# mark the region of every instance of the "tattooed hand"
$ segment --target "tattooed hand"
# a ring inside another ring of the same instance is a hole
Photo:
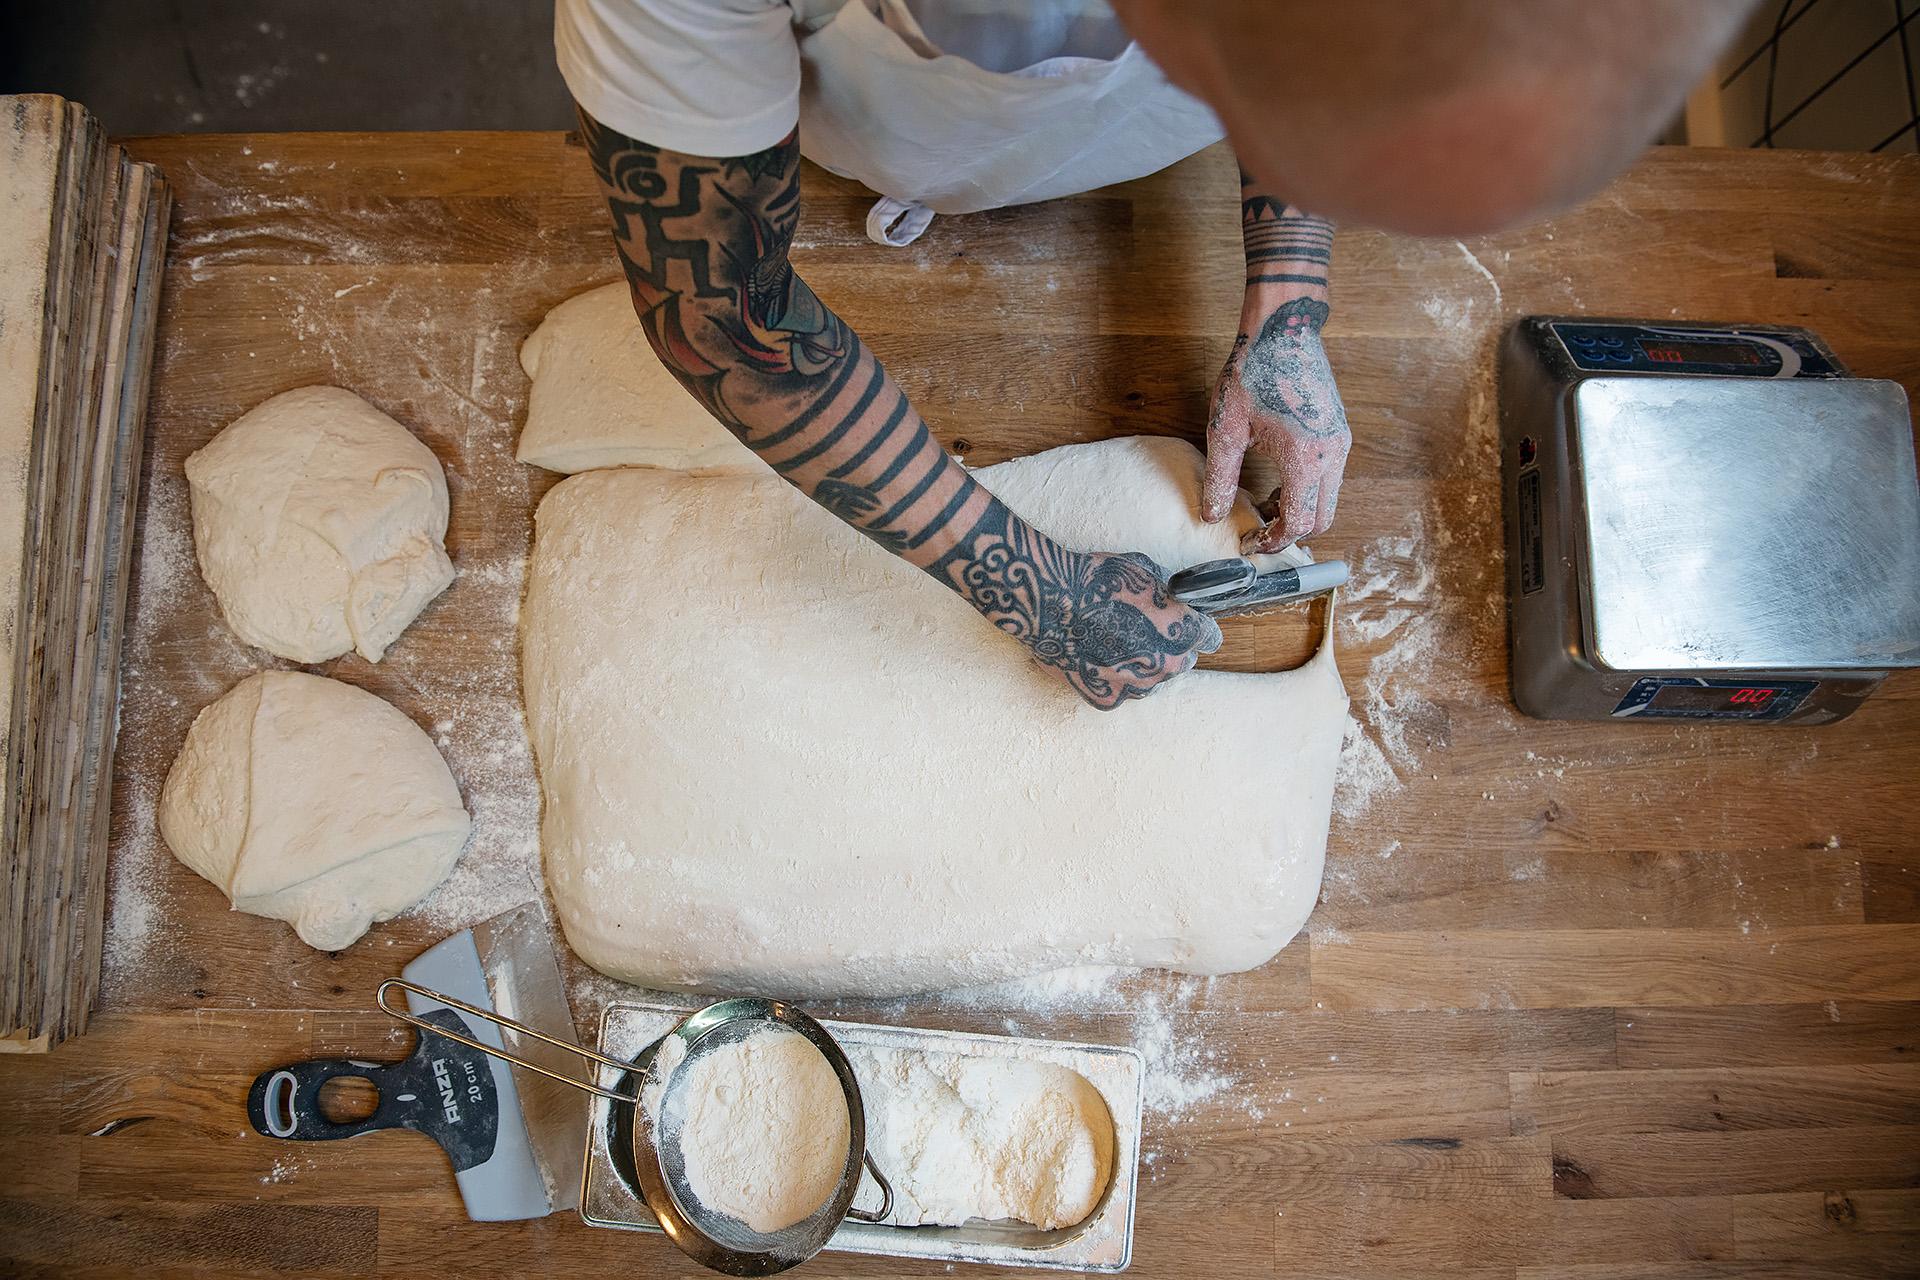
[[[1275,552],[1306,536],[1326,531],[1332,522],[1352,435],[1319,334],[1328,310],[1325,303],[1301,297],[1276,309],[1259,324],[1252,341],[1242,332],[1217,383],[1209,425],[1204,507],[1209,522],[1223,518],[1231,511],[1246,451],[1251,448],[1277,465],[1281,480],[1260,510],[1269,523],[1249,538],[1246,551]]]
[[[1157,564],[1140,553],[1082,553],[1068,550],[1007,514],[974,529],[965,561],[953,566],[955,584],[991,622],[1026,645],[1036,660],[1057,670],[1086,701],[1104,710],[1146,695],[1161,683],[1192,668],[1201,654],[1216,651],[1223,637],[1215,621],[1171,599]]]
[[[1351,439],[1346,417],[1319,334],[1329,314],[1328,274],[1333,240],[1333,226],[1265,193],[1244,169],[1241,174],[1242,231],[1246,262],[1246,290],[1240,334],[1217,384],[1209,428],[1203,510],[1209,522],[1221,520],[1231,511],[1246,452],[1251,448],[1277,465],[1282,479],[1260,510],[1269,523],[1246,540],[1247,552],[1273,552],[1331,526]]]

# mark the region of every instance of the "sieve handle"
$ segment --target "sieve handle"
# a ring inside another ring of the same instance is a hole
[[[390,978],[381,983],[376,994],[376,1003],[380,1010],[406,1023],[574,1088],[616,1102],[638,1104],[638,1097],[609,1090],[551,1070],[501,1048],[490,1045],[388,1003],[389,991],[394,988],[407,991],[584,1058],[623,1072],[636,1071],[633,1065],[546,1034],[522,1023],[404,979]]]
[[[845,1217],[869,1223],[880,1224],[890,1215],[893,1204],[893,1193],[889,1182],[879,1169],[870,1152],[863,1151],[863,1160],[866,1169],[882,1191],[882,1203],[878,1210],[868,1210],[850,1207]]]

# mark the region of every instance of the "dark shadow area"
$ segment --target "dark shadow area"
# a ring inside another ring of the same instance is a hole
[[[324,4],[276,0],[32,0],[0,7],[0,93],[53,92],[85,104],[113,134],[335,130],[564,129],[572,126],[572,104],[553,61],[551,0],[337,0]]]

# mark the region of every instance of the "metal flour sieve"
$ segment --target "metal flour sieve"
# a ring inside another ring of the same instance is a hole
[[[631,1128],[634,1166],[642,1196],[665,1233],[685,1254],[712,1270],[733,1276],[763,1276],[779,1273],[815,1256],[845,1219],[882,1222],[892,1210],[892,1188],[865,1150],[864,1109],[859,1086],[843,1050],[816,1020],[785,1002],[751,998],[725,1000],[692,1013],[630,1063],[557,1039],[524,1024],[401,979],[388,979],[379,986],[375,1002],[383,1012],[428,1032],[481,1051],[593,1095],[633,1108]],[[740,1221],[701,1204],[688,1185],[678,1123],[685,1107],[676,1105],[675,1090],[692,1074],[684,1069],[709,1052],[776,1027],[803,1036],[824,1056],[841,1085],[849,1122],[849,1147],[833,1194],[810,1216],[777,1232],[759,1233]],[[633,1077],[633,1092],[617,1092],[557,1072],[424,1019],[388,1001],[394,991],[410,991]],[[662,1045],[677,1039],[685,1054],[664,1079],[656,1126],[639,1100]],[[877,1211],[852,1208],[864,1167],[880,1188],[883,1201]]]

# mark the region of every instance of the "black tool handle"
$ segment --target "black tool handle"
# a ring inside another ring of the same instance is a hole
[[[408,1066],[408,1062],[384,1065],[347,1059],[314,1059],[263,1072],[254,1082],[248,1097],[248,1116],[257,1131],[266,1136],[302,1141],[342,1139],[385,1128],[404,1127],[392,1113],[399,1097],[412,1083],[411,1078],[396,1070]],[[379,1091],[379,1106],[373,1114],[359,1121],[337,1122],[327,1118],[319,1102],[322,1087],[334,1079],[365,1079]]]
[[[423,1031],[408,1058],[383,1065],[347,1059],[314,1059],[260,1073],[248,1094],[248,1116],[255,1130],[265,1136],[295,1141],[335,1140],[384,1129],[412,1129],[432,1137],[448,1154],[457,1172],[481,1164],[494,1153],[500,1121],[500,1105],[496,1085],[485,1055],[432,1032]],[[343,1078],[364,1078],[379,1092],[379,1104],[372,1115],[362,1120],[342,1123],[328,1119],[320,1106],[320,1092],[328,1081]],[[468,1034],[468,1025],[448,1008],[424,1016]]]

